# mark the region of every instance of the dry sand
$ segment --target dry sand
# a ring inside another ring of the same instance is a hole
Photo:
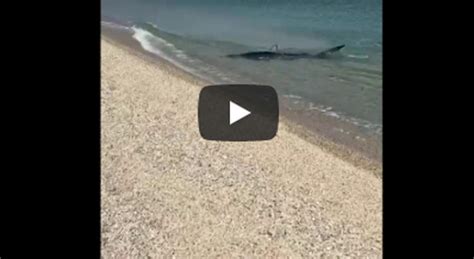
[[[280,123],[278,135],[272,141],[243,143],[211,142],[200,138],[197,122],[197,103],[200,86],[176,72],[165,63],[155,64],[133,54],[125,48],[102,39],[101,92],[101,185],[102,257],[107,258],[209,258],[248,257],[252,258],[271,257],[328,257],[381,258],[382,240],[382,182],[372,172],[359,168],[308,142],[289,131],[285,123]]]

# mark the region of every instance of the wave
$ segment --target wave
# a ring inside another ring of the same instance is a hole
[[[132,26],[133,33],[132,37],[138,41],[141,45],[143,49],[160,57],[165,59],[170,62],[179,67],[186,70],[188,72],[193,72],[192,69],[184,66],[171,57],[165,52],[161,48],[167,48],[184,59],[189,59],[182,51],[178,49],[172,44],[144,29],[142,29],[136,26]]]
[[[320,105],[320,104],[316,105],[312,102],[308,102],[304,101],[302,97],[298,95],[287,94],[281,96],[289,106],[290,110],[292,109],[291,107],[295,105],[301,109],[305,111],[315,111],[325,116],[332,117],[350,124],[352,124],[370,131],[375,133],[377,135],[382,135],[382,125],[365,120],[348,116],[342,112],[333,110],[333,107],[329,106]]]
[[[101,25],[106,27],[114,29],[118,29],[122,30],[131,31],[131,28],[128,26],[123,25],[113,22],[105,21],[101,21]]]
[[[302,99],[302,97],[297,95],[287,94],[289,95],[284,95],[282,96],[290,99]]]
[[[228,76],[210,64],[207,64],[196,58],[191,57],[182,50],[169,41],[165,39],[165,37],[177,40],[182,36],[172,34],[161,30],[155,25],[151,23],[140,23],[132,26],[133,33],[132,37],[140,43],[143,49],[158,56],[166,60],[180,68],[202,79],[215,83],[229,83],[233,82]],[[183,41],[188,39],[179,39]]]
[[[355,59],[367,59],[370,57],[367,55],[362,55],[348,54],[347,57]]]
[[[325,115],[325,116],[334,117],[338,119],[357,126],[360,127],[373,131],[375,134],[380,135],[382,134],[382,130],[383,126],[380,124],[375,123],[365,120],[345,115],[343,112],[335,111],[334,112],[333,107],[329,106],[320,105],[316,105],[313,103],[311,101],[306,109],[310,111],[315,110]]]

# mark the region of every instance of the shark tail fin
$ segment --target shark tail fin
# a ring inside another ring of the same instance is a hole
[[[343,45],[339,45],[335,47],[325,50],[315,55],[316,57],[323,58],[327,56],[327,55],[332,53],[337,52],[346,46],[344,45],[346,44],[341,44]]]

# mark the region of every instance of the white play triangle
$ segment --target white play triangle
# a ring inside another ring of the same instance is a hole
[[[236,122],[245,117],[251,114],[251,112],[238,105],[231,101],[229,101],[229,125],[231,125]]]

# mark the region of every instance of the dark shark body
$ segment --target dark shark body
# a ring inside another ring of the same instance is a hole
[[[278,59],[287,60],[304,59],[302,58],[308,59],[327,58],[333,53],[338,51],[346,45],[339,45],[316,54],[312,54],[303,52],[297,53],[286,52],[274,51],[259,51],[249,52],[238,54],[233,54],[227,55],[227,57],[234,58],[244,58],[252,60],[267,60]]]

